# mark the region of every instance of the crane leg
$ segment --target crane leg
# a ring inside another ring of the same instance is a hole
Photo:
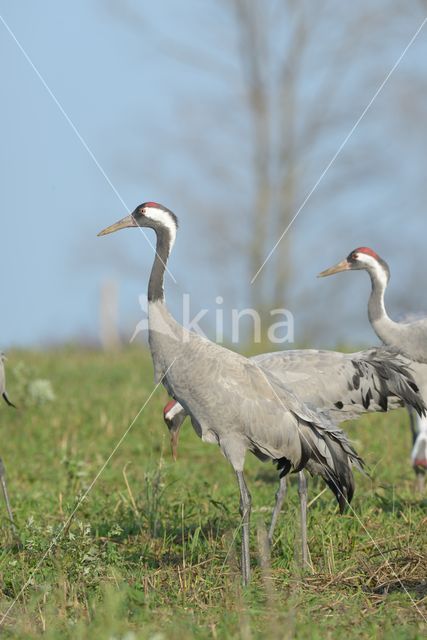
[[[416,475],[416,479],[417,489],[419,493],[424,493],[425,485],[425,468],[416,463],[419,455],[423,462],[427,458],[427,454],[426,450],[427,446],[425,443],[426,436],[423,434],[427,431],[426,427],[425,418],[423,422],[411,407],[407,407],[410,419],[410,424],[413,447],[411,456],[412,458],[414,471]]]
[[[250,549],[249,545],[250,539],[249,535],[250,529],[251,496],[247,487],[242,471],[236,471],[236,474],[239,486],[240,494],[240,514],[242,518],[242,547],[241,551],[242,557],[242,579],[245,587],[250,581]]]
[[[5,501],[8,514],[12,527],[14,534],[18,533],[17,532],[10,503],[7,487],[6,481],[6,477],[4,463],[0,457],[0,481]]]
[[[417,491],[421,494],[423,494],[425,489],[425,472],[422,470],[417,468],[416,470],[417,486]]]
[[[307,532],[307,480],[303,471],[300,471],[298,475],[298,491],[300,499],[301,534],[302,554],[301,553],[302,567],[304,569],[309,567],[308,555]]]
[[[274,532],[277,521],[282,508],[283,502],[285,498],[286,494],[287,484],[286,476],[281,476],[278,489],[275,495],[275,504],[273,512],[270,526],[268,534],[268,541],[271,547]]]

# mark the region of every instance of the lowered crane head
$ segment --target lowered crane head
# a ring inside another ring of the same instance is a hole
[[[175,461],[177,460],[177,449],[179,437],[179,433],[181,426],[185,419],[186,414],[181,405],[174,400],[170,400],[165,406],[163,410],[163,414],[164,420],[169,430],[172,456]]]

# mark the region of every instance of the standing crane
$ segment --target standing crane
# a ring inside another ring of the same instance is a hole
[[[10,502],[7,488],[5,467],[2,459],[0,457],[0,480],[8,514],[14,533],[16,533],[16,529]],[[14,408],[16,408],[14,404],[10,400],[6,388],[6,377],[4,363],[7,359],[4,353],[0,353],[0,394],[8,405]]]
[[[203,441],[217,444],[235,472],[240,494],[240,512],[242,520],[242,583],[247,584],[250,578],[250,560],[249,545],[251,498],[243,472],[246,453],[250,450],[260,461],[273,460],[283,476],[291,470],[300,471],[304,468],[323,477],[336,496],[341,509],[351,500],[355,488],[351,465],[362,468],[363,462],[353,448],[344,432],[324,416],[307,406],[276,376],[255,362],[184,328],[172,316],[165,305],[164,290],[164,276],[166,265],[175,241],[178,225],[176,214],[160,204],[147,202],[140,205],[129,215],[103,230],[98,235],[106,235],[128,227],[152,228],[156,235],[156,252],[148,284],[149,344],[154,366],[155,382],[163,384],[170,396],[179,402],[190,417],[194,428]]]
[[[326,417],[337,425],[344,421],[357,418],[367,412],[385,411],[401,407],[406,403],[416,412],[423,414],[423,407],[419,400],[416,386],[407,366],[402,361],[397,359],[394,352],[383,347],[350,354],[323,350],[295,350],[281,351],[258,355],[251,358],[265,369],[273,373],[292,389],[299,399],[323,413]],[[175,400],[171,400],[164,407],[163,416],[170,434],[172,456],[176,460],[179,434],[181,426],[187,415],[184,408]],[[307,485],[302,470],[299,474],[299,488],[301,515],[302,543],[302,565],[307,564],[308,557],[306,523]],[[269,542],[272,542],[275,526],[284,500],[286,489],[286,475],[280,481],[268,536]]]
[[[387,263],[373,250],[367,247],[359,247],[351,252],[347,257],[336,265],[321,272],[318,277],[328,276],[339,272],[353,270],[366,270],[371,278],[371,292],[368,304],[368,316],[373,329],[384,344],[397,349],[412,360],[412,367],[417,385],[424,400],[427,401],[427,317],[413,321],[405,322],[396,322],[391,319],[386,310],[384,300],[385,293],[390,277],[390,270]],[[427,419],[424,415],[415,416],[409,407],[413,440],[412,463],[419,480],[419,488],[422,489],[424,484],[424,474],[427,467]],[[417,427],[414,426],[417,419]]]

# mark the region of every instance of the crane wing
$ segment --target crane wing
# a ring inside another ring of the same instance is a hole
[[[252,359],[261,367],[289,385],[300,400],[326,415],[337,424],[345,420],[355,418],[366,412],[385,411],[407,404],[414,407],[421,416],[425,411],[425,406],[418,392],[418,388],[411,371],[408,361],[389,348],[382,347],[351,354],[345,354],[333,351],[299,350],[276,352],[256,356]]]
[[[324,414],[311,408],[274,374],[259,367],[278,401],[280,415],[278,423],[268,424],[263,430],[258,422],[255,443],[259,438],[262,443],[270,442],[279,434],[286,436],[282,421],[286,410],[294,416],[296,424],[296,432],[293,437],[297,440],[301,451],[301,458],[298,466],[292,465],[295,472],[305,467],[309,470],[312,475],[321,475],[335,495],[342,511],[351,500],[354,492],[354,481],[352,471],[352,464],[362,471],[364,463],[354,449],[345,433]],[[280,459],[278,455],[274,456],[283,470],[282,475],[288,473],[291,468],[286,458]]]

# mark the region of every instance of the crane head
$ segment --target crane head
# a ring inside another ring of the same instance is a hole
[[[343,271],[364,269],[369,271],[379,269],[385,272],[388,280],[389,278],[389,270],[386,263],[375,251],[368,247],[359,247],[354,250],[342,261],[318,274],[318,277],[325,277]]]
[[[156,229],[162,228],[167,228],[174,238],[178,225],[178,219],[174,213],[159,203],[153,202],[146,202],[138,205],[132,213],[99,232],[98,236],[106,235],[125,228],[134,227],[146,227]]]
[[[177,450],[180,428],[186,417],[186,413],[182,406],[175,400],[171,400],[164,406],[163,413],[164,420],[169,430],[171,447],[172,456],[175,461],[177,460]]]

